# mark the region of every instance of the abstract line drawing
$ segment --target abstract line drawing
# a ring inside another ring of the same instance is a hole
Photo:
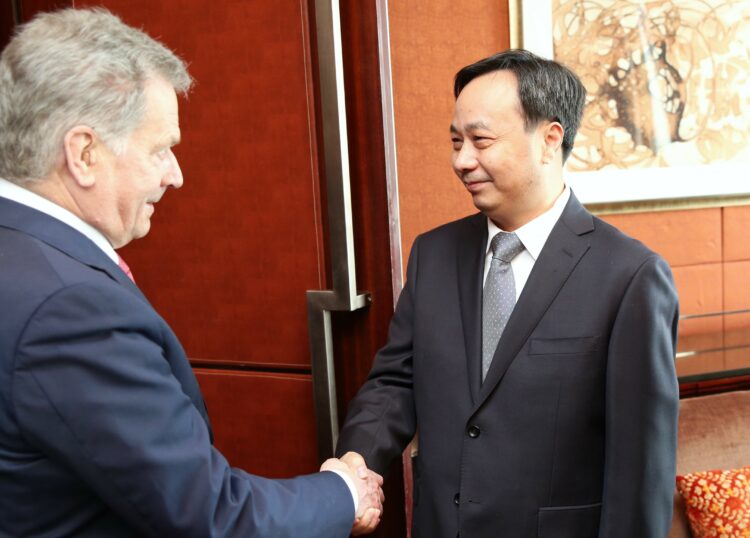
[[[750,0],[552,0],[552,28],[555,59],[567,64],[580,75],[588,91],[587,104],[574,151],[567,165],[568,170],[576,172],[619,169],[698,165],[729,161],[750,162]]]

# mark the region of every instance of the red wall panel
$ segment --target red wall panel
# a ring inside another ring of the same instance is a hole
[[[232,465],[247,471],[269,477],[285,477],[317,471],[320,465],[317,461],[311,379],[309,375],[227,372],[205,369],[195,369],[203,394],[206,399],[218,449],[224,454]]]
[[[10,38],[14,25],[14,18],[11,3],[7,2],[0,2],[0,50],[4,49]]]
[[[39,12],[60,9],[72,6],[74,2],[73,0],[17,0],[20,7],[21,21],[27,21]]]

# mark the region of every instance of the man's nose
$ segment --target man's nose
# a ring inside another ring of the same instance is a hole
[[[177,159],[170,148],[168,159],[168,168],[165,173],[164,180],[165,186],[176,188],[180,188],[183,184],[183,176]]]
[[[461,171],[476,169],[477,163],[476,152],[472,145],[468,143],[463,143],[460,149],[454,150],[453,161],[453,166],[456,171]]]

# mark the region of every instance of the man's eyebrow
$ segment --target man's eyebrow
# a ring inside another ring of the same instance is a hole
[[[465,129],[468,131],[472,131],[479,130],[483,129],[488,130],[490,129],[489,125],[483,121],[479,121],[471,123],[470,123],[466,125]]]
[[[483,121],[476,121],[466,125],[464,130],[468,132],[479,130],[489,130],[490,128],[488,124]],[[450,132],[453,134],[460,134],[459,130],[452,124],[450,127]]]

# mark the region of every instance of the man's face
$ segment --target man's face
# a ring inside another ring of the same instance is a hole
[[[496,71],[477,77],[465,86],[456,101],[453,121],[450,129],[453,147],[452,164],[455,172],[471,195],[475,206],[507,232],[516,229],[547,209],[548,197],[542,175],[542,162],[545,148],[544,133],[545,122],[529,130],[525,128],[515,75],[510,71]]]
[[[183,180],[179,165],[171,149],[180,139],[177,98],[173,87],[161,78],[155,78],[147,83],[145,92],[146,110],[140,126],[133,131],[122,154],[116,155],[104,146],[100,154],[104,161],[97,178],[96,193],[97,208],[91,224],[102,232],[116,249],[125,245],[132,240],[143,237],[149,232],[155,205],[168,187],[180,188]]]

